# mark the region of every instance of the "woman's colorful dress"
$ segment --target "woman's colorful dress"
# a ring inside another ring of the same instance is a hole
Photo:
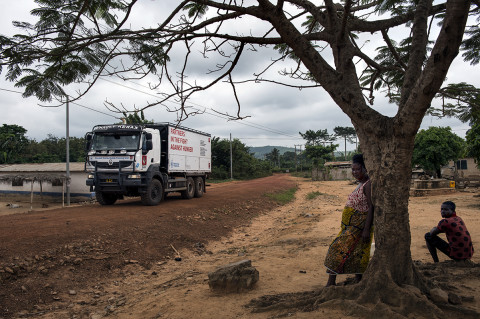
[[[366,196],[364,192],[365,183],[359,185],[349,196],[345,207],[342,214],[341,230],[330,246],[326,256],[325,263],[328,273],[333,274],[362,274],[365,270],[368,264],[370,257],[370,249],[373,236],[373,227],[371,227],[370,240],[367,244],[362,239],[362,233],[368,212],[368,205]]]

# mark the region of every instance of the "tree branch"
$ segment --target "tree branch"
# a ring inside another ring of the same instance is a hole
[[[439,35],[425,66],[423,71],[414,85],[413,91],[409,95],[404,107],[400,109],[397,118],[404,120],[408,118],[413,118],[417,119],[416,126],[419,127],[424,114],[430,105],[432,99],[440,88],[446,76],[446,74],[453,60],[457,56],[468,16],[471,1],[453,0],[447,2],[446,12]]]
[[[382,29],[381,32],[384,40],[391,52],[395,59],[400,65],[405,71],[407,68],[407,67],[401,59],[396,49],[393,45],[388,35],[387,31]]]
[[[421,72],[426,53],[426,47],[428,40],[428,18],[431,4],[431,0],[419,0],[419,1],[416,7],[412,30],[412,42],[409,54],[408,64],[404,78],[401,94],[400,104],[399,106],[401,109],[408,99],[411,92]]]

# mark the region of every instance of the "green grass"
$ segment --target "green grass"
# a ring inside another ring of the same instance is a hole
[[[316,191],[312,192],[311,192],[306,195],[306,199],[308,200],[312,200],[316,198],[321,195],[325,195],[323,193]]]
[[[291,175],[295,177],[306,178],[308,179],[312,177],[311,172],[312,171],[301,171],[303,172],[298,171],[296,172],[290,172]]]
[[[282,205],[286,204],[294,200],[296,191],[297,191],[297,187],[293,187],[282,192],[274,193],[268,193],[264,195],[267,196],[267,197]]]
[[[207,179],[206,181],[207,185],[208,183],[212,184],[216,184],[221,183],[235,181],[231,179]]]

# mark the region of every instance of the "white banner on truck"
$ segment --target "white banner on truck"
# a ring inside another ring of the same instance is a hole
[[[191,131],[169,126],[168,138],[169,170],[170,172],[179,171],[196,171],[211,172],[211,138],[210,136]]]

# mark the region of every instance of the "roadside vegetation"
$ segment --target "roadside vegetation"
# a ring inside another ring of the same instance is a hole
[[[303,178],[311,178],[311,171],[313,167],[322,168],[326,161],[349,161],[356,152],[335,152],[338,145],[325,145],[342,136],[347,140],[353,141],[354,135],[344,135],[349,132],[348,128],[342,128],[348,132],[343,135],[339,133],[330,134],[325,130],[309,130],[304,133],[299,132],[305,141],[305,149],[296,152],[288,151],[281,151],[275,148],[261,158],[255,157],[250,148],[238,139],[231,140],[212,137],[212,173],[208,183],[226,182],[234,180],[247,180],[269,176],[275,173],[289,173],[293,176]],[[416,136],[412,164],[422,168],[430,174],[439,176],[440,167],[453,160],[466,156],[471,156],[478,160],[480,155],[477,139],[467,134],[466,141],[452,132],[450,128],[431,127],[427,130],[421,130]],[[18,125],[3,124],[0,128],[0,164],[43,163],[51,163],[66,162],[66,139],[49,134],[46,139],[39,141],[28,138],[26,129]],[[85,139],[81,137],[70,137],[69,141],[70,151],[70,162],[83,162],[85,158]],[[136,122],[136,118],[132,118],[128,121]]]
[[[295,194],[298,189],[297,187],[293,187],[284,191],[276,193],[266,193],[265,196],[273,200],[279,204],[284,205],[294,200],[295,196]]]
[[[311,192],[306,195],[306,199],[308,200],[312,200],[318,197],[319,196],[323,195],[323,193],[316,191],[312,192]]]

